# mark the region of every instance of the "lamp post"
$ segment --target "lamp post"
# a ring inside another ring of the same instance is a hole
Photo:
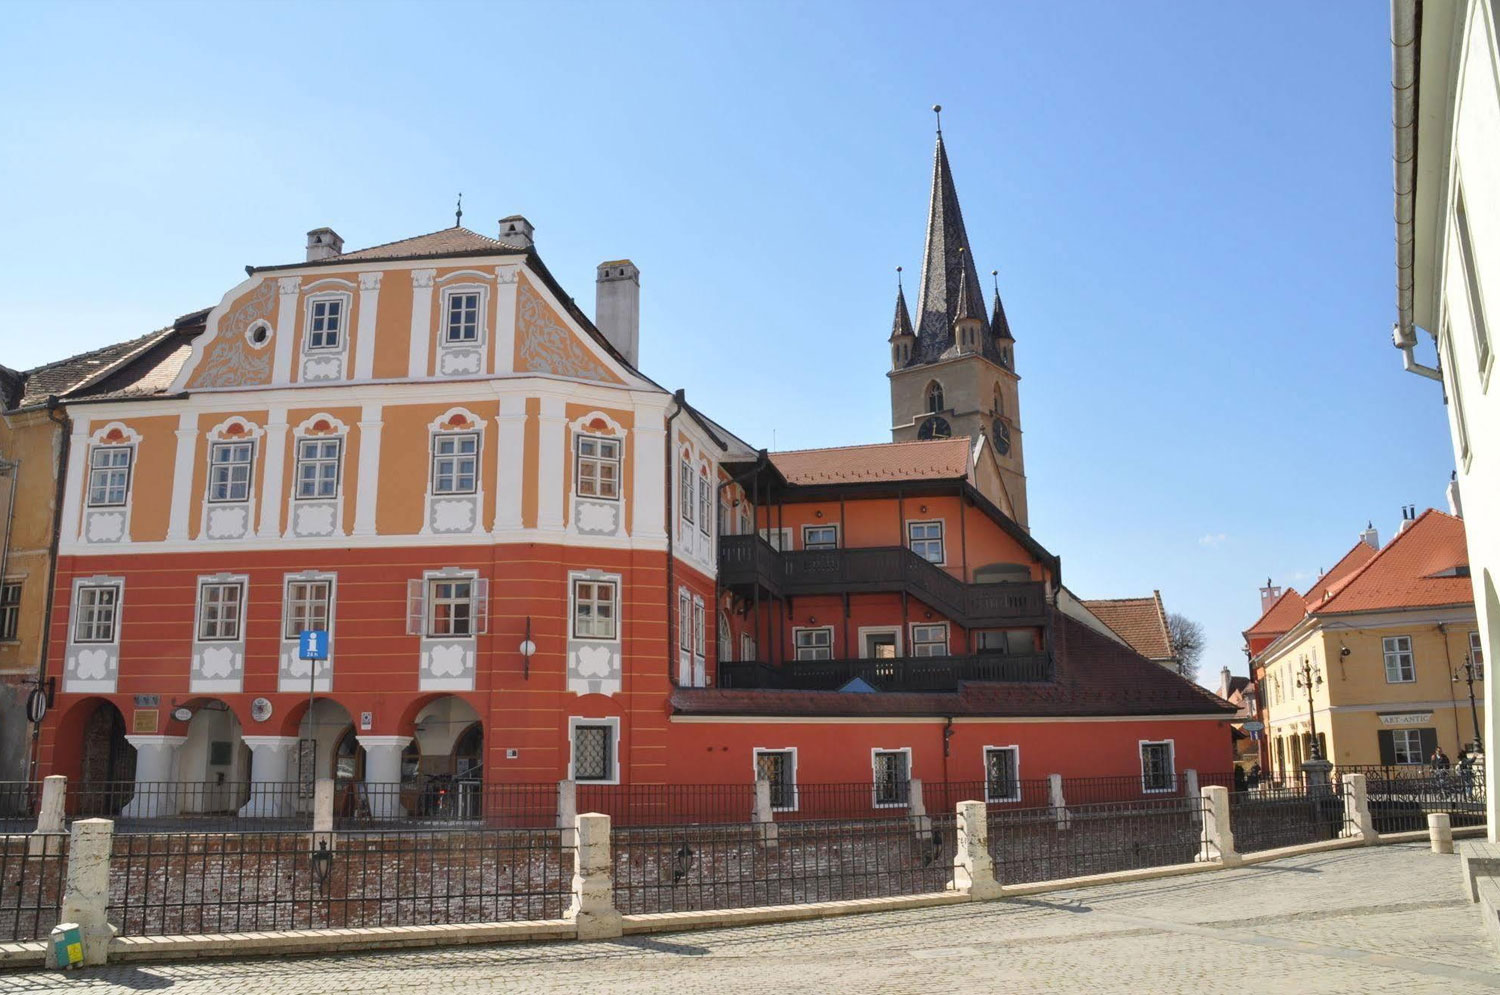
[[[1452,680],[1454,684],[1463,683],[1467,685],[1468,694],[1474,731],[1474,749],[1482,755],[1484,750],[1477,713],[1477,708],[1474,684],[1483,681],[1483,667],[1474,663],[1472,653],[1468,653],[1459,671],[1453,673]]]
[[[1314,709],[1314,691],[1324,683],[1318,666],[1304,655],[1295,673],[1295,682],[1297,688],[1305,691],[1308,704],[1310,729],[1311,731],[1309,760],[1313,762],[1323,761],[1319,744]]]

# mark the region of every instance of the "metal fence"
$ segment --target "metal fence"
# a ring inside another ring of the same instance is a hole
[[[1256,790],[1230,794],[1230,821],[1236,849],[1242,854],[1339,838],[1351,830],[1346,821],[1344,792],[1340,782],[1336,779],[1329,784],[1306,787],[1282,788],[1261,787]]]
[[[624,914],[634,914],[763,906],[943,892],[951,876],[955,843],[953,815],[916,820],[821,821],[776,825],[772,840],[765,837],[774,827],[758,826],[623,829],[612,832],[615,907]]]
[[[71,818],[107,817],[116,821],[116,832],[125,833],[191,829],[197,831],[227,831],[243,827],[262,830],[308,828],[312,810],[312,786],[297,782],[156,782],[114,781],[110,782],[70,782],[66,790],[66,814]]]
[[[59,921],[66,880],[66,865],[69,838],[65,833],[31,836],[0,836],[0,943],[44,938]]]
[[[1339,773],[1361,773],[1365,775],[1369,808],[1376,831],[1386,833],[1426,831],[1428,814],[1447,813],[1454,828],[1483,825],[1486,820],[1486,785],[1483,765],[1459,765],[1444,768],[1416,765],[1337,767]]]
[[[39,782],[27,781],[0,781],[0,833],[29,832],[34,828],[40,802],[41,786]]]
[[[576,790],[577,812],[595,812],[611,815],[613,825],[637,827],[695,824],[745,824],[753,821],[755,805],[755,784],[605,785],[578,783]]]
[[[128,936],[560,919],[570,898],[573,852],[559,829],[519,831],[487,830],[436,833],[368,832],[335,834],[331,849],[313,851],[308,833],[158,833],[115,836],[110,871],[110,919]]]
[[[998,880],[1005,884],[1027,883],[1191,862],[1199,855],[1205,810],[1202,796],[1163,798],[1009,810],[990,808],[988,815],[989,845]]]

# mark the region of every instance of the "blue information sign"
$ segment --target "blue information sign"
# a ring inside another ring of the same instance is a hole
[[[329,642],[328,632],[321,630],[302,630],[299,634],[299,655],[302,660],[324,660],[328,658]]]

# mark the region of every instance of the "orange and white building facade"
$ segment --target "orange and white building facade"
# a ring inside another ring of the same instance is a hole
[[[1002,350],[1009,401],[996,441],[937,433],[933,440],[774,455],[756,451],[636,370],[638,272],[627,260],[600,264],[598,328],[557,284],[534,250],[530,223],[511,217],[495,239],[458,227],[349,253],[330,229],[311,231],[303,263],[251,268],[154,372],[160,389],[73,399],[47,666],[59,690],[42,730],[40,771],[82,778],[229,784],[305,781],[314,776],[388,784],[433,772],[467,774],[487,782],[745,783],[775,754],[774,776],[813,783],[897,776],[950,780],[1096,774],[1229,769],[1229,707],[1056,607],[1060,565],[1005,509],[1025,506],[1009,327]],[[922,678],[895,688],[829,683],[829,661],[894,660]],[[302,660],[297,636],[309,628],[330,634],[328,660]],[[961,425],[975,422],[964,387],[942,412]],[[960,308],[960,331],[977,336],[980,321]]]

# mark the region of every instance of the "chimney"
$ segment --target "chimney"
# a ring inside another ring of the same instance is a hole
[[[1359,534],[1359,539],[1373,549],[1378,551],[1380,548],[1378,532],[1374,527],[1372,521],[1368,521],[1366,529]]]
[[[307,232],[306,261],[310,262],[337,257],[342,253],[343,245],[343,240],[333,229],[326,227],[320,227]]]
[[[1456,479],[1456,471],[1453,471],[1446,489],[1446,493],[1450,514],[1459,518],[1463,517],[1459,482]]]
[[[1398,535],[1405,532],[1414,522],[1416,517],[1416,511],[1415,506],[1402,506],[1402,522],[1398,529]]]
[[[1219,691],[1219,696],[1227,700],[1229,696],[1230,692],[1231,673],[1228,667],[1224,666],[1221,670],[1221,681]]]
[[[595,324],[632,367],[638,367],[639,327],[639,270],[629,259],[602,262],[597,268]]]
[[[526,218],[520,215],[512,215],[500,220],[498,239],[519,248],[528,249],[534,246],[534,227]]]
[[[1268,578],[1266,585],[1260,589],[1261,605],[1261,611],[1263,615],[1276,600],[1280,598],[1283,592],[1281,587],[1272,585],[1270,578]]]

